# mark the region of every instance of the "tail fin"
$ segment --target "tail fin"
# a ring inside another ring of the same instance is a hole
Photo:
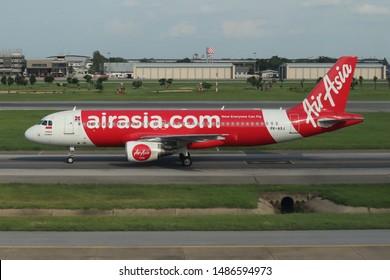
[[[339,115],[343,113],[345,109],[355,68],[356,67],[357,57],[349,57],[341,57],[305,99],[300,104],[293,108],[291,108],[291,111],[300,112],[306,112],[306,122],[308,125],[310,122],[315,129],[317,126],[317,120],[325,117],[330,114],[335,115],[333,114]]]
[[[357,57],[349,57],[345,56],[340,58],[311,92],[303,101],[302,103],[291,109],[299,111],[304,110],[308,115],[312,115],[318,116],[323,111],[344,112],[346,105],[355,68],[356,67]]]

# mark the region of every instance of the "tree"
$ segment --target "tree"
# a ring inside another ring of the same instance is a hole
[[[166,83],[166,79],[164,78],[160,78],[162,79],[158,79],[160,80],[158,81],[160,85],[164,85],[164,87]]]
[[[278,70],[280,65],[289,61],[287,58],[284,58],[276,56],[272,56],[271,58],[265,59],[257,59],[256,61],[256,65],[254,70],[257,70],[262,71],[270,69],[273,70]]]
[[[132,86],[136,89],[140,88],[142,86],[143,82],[141,81],[137,80],[132,82]]]
[[[15,76],[15,82],[17,86],[20,86],[22,83],[23,77],[18,74]]]
[[[302,89],[304,86],[305,79],[304,78],[300,80],[300,83]]]
[[[3,75],[0,81],[1,81],[1,84],[6,85],[7,83],[7,77],[4,75]]]
[[[55,78],[52,76],[47,76],[44,78],[44,82],[50,84],[52,84],[54,82]]]
[[[390,90],[390,76],[387,76],[387,79],[389,88]]]
[[[104,82],[98,82],[95,84],[95,88],[99,91],[102,92],[104,88],[103,83]]]
[[[73,66],[71,66],[68,68],[68,72],[72,77],[75,72],[75,70]]]
[[[364,78],[361,76],[359,76],[359,82],[361,89],[362,87]]]
[[[15,80],[13,79],[15,78],[9,77],[7,79],[7,85],[10,86],[13,84],[14,84]]]
[[[191,63],[192,62],[190,58],[186,57],[186,58],[175,61],[178,63]]]
[[[374,84],[374,88],[376,91],[377,87],[377,83],[378,77],[376,76],[373,77]]]
[[[107,81],[107,77],[99,77],[97,81],[95,86],[97,90],[100,90],[98,91],[102,92],[104,88],[103,83],[105,81]]]
[[[158,81],[160,85],[167,87],[165,88],[171,87],[169,86],[173,83],[173,79],[169,78],[171,79],[161,78],[163,79],[159,79],[159,81]]]
[[[252,86],[258,88],[256,89],[260,89],[263,90],[264,84],[265,83],[261,76],[254,76],[247,78],[247,82],[251,84]]]
[[[102,56],[98,50],[96,51],[94,51],[92,59],[92,65],[90,69],[89,68],[89,73],[93,73],[91,74],[98,73],[103,74],[104,68],[104,62],[107,62],[107,60],[103,55]]]
[[[203,89],[207,91],[212,88],[212,84],[207,82],[203,82],[202,85]]]
[[[79,79],[75,77],[71,79],[71,83],[75,85],[79,85]]]
[[[88,84],[88,90],[90,90],[92,82],[92,76],[87,74],[88,75],[86,75],[83,77],[86,81]]]
[[[108,62],[117,63],[127,63],[128,61],[127,59],[120,57],[109,57]]]
[[[35,75],[31,75],[33,76],[30,76],[29,81],[32,86],[36,83],[37,80],[36,79]]]
[[[351,83],[351,89],[353,89],[354,90],[356,85],[358,84],[358,80],[357,79],[353,77],[353,79]]]
[[[10,77],[8,77],[7,80],[7,85],[9,86],[8,91],[9,94],[10,92],[10,87],[14,82],[14,78]]]

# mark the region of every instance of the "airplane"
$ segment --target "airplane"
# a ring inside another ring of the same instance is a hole
[[[75,160],[75,147],[124,147],[128,161],[133,162],[147,162],[159,159],[160,157],[177,154],[183,166],[192,166],[192,160],[188,150],[221,147],[258,146],[278,143],[307,137],[336,130],[360,123],[364,121],[363,116],[345,112],[346,104],[358,57],[345,56],[340,58],[324,77],[301,103],[292,108],[286,109],[272,109],[228,110],[223,108],[219,110],[80,110],[76,109],[58,112],[46,116],[25,132],[25,138],[36,143],[69,147],[67,162],[72,164]]]

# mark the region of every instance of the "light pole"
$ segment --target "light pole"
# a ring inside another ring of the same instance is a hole
[[[256,73],[256,52],[252,53],[254,54],[254,66],[253,71],[255,75]]]

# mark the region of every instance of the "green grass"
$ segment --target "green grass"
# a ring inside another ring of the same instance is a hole
[[[0,189],[0,208],[38,208],[83,209],[96,208],[100,209],[137,208],[153,208],[192,207],[196,208],[211,207],[232,207],[251,208],[255,207],[260,192],[316,192],[322,197],[330,199],[336,202],[352,206],[379,207],[390,208],[390,184],[374,185],[264,185],[234,185],[224,186],[204,185],[200,186],[182,185],[169,186],[127,185],[68,185],[60,184],[48,185],[26,184],[1,184]],[[338,229],[390,229],[390,214],[306,213],[297,213],[284,215],[229,215],[189,216],[80,216],[59,217],[41,216],[17,217],[0,217],[0,230],[7,231],[153,231],[196,230],[220,231],[233,230],[305,230]]]
[[[256,193],[257,189],[255,185],[241,186],[217,186],[201,185],[193,186],[181,185],[165,186],[143,185],[67,185],[63,184],[45,185],[23,184],[2,184],[0,187],[0,208],[35,208],[48,209],[52,208],[63,209],[89,209],[93,208],[100,209],[148,208],[160,209],[167,208],[215,208],[219,207],[236,208],[253,208],[257,207],[257,197]]]
[[[207,101],[297,101],[303,100],[316,84],[312,81],[306,81],[303,88],[301,88],[298,81],[287,81],[282,84],[278,82],[271,91],[261,91],[252,87],[243,80],[227,81],[219,81],[219,92],[215,93],[215,85],[212,80],[213,88],[209,91],[201,95],[198,92],[198,86],[199,81],[175,81],[168,90],[175,90],[188,89],[192,92],[161,92],[167,89],[159,85],[157,81],[144,81],[144,85],[138,89],[133,89],[131,85],[132,80],[118,81],[113,80],[104,83],[104,89],[101,93],[94,89],[88,90],[88,86],[85,82],[81,81],[79,89],[75,86],[63,87],[58,87],[55,83],[51,85],[40,83],[33,86],[21,87],[13,86],[9,88],[8,86],[0,85],[0,101],[106,101]],[[390,100],[390,90],[388,84],[384,82],[378,83],[376,91],[374,85],[371,81],[364,83],[363,87],[357,86],[350,94],[350,100]],[[126,94],[122,95],[117,95],[116,90],[120,82],[125,82]],[[14,93],[8,94],[8,90]]]
[[[244,148],[254,150],[293,150],[334,149],[390,149],[390,127],[389,123],[390,117],[390,113],[374,113],[370,112],[361,114],[365,117],[365,122],[360,124],[337,131],[295,141],[267,146]],[[54,111],[25,110],[27,111],[0,111],[0,150],[57,150],[66,148],[39,145],[28,141],[24,137],[25,130],[37,122],[43,117]]]
[[[26,208],[47,209],[101,209],[150,208],[158,209],[169,208],[217,208],[221,207],[230,208],[256,208],[260,192],[279,192],[316,193],[322,197],[344,205],[360,207],[383,208],[390,208],[390,184],[360,185],[345,185],[341,184],[329,185],[256,185],[247,184],[243,185],[133,185],[107,185],[83,184],[79,185],[53,184],[0,184],[0,208],[5,209],[11,208],[20,209]]]
[[[307,214],[269,215],[224,215],[202,216],[154,216],[102,217],[93,216],[83,217],[4,217],[0,218],[0,229],[4,231],[191,231],[254,231],[277,230],[315,230],[368,229],[390,229],[390,214],[347,214],[319,213],[309,213]]]

